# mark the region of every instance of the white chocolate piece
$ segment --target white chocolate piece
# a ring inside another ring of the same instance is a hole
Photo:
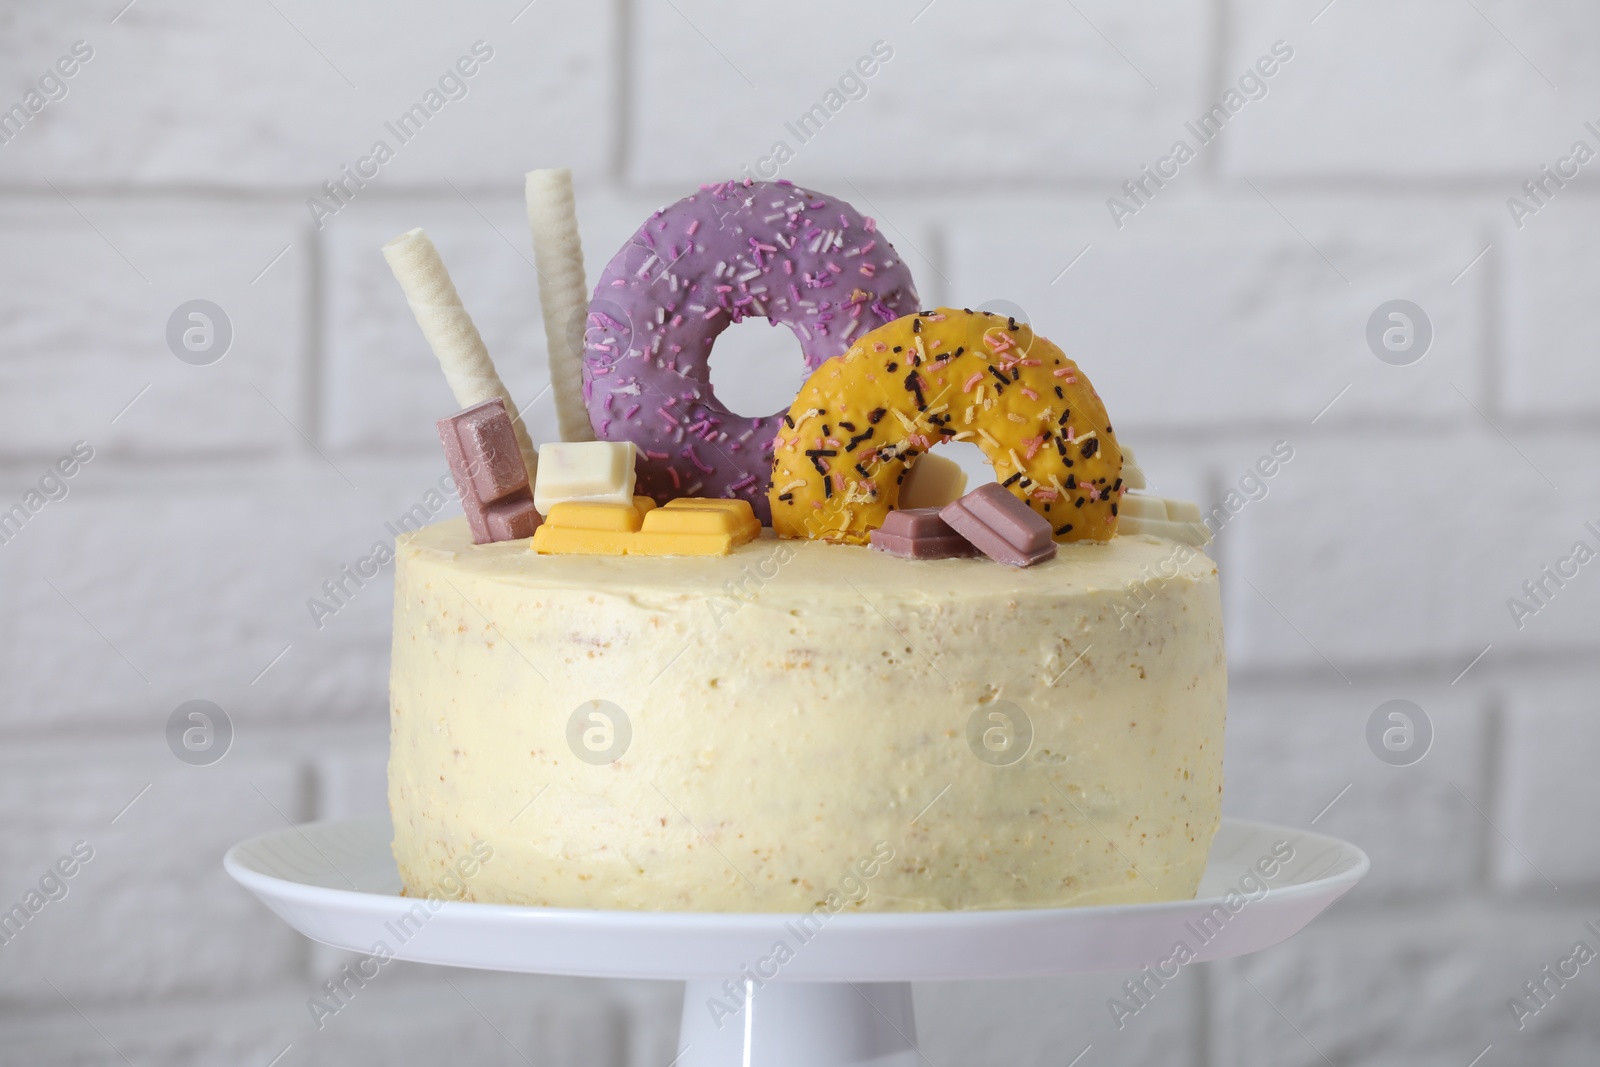
[[[537,455],[512,395],[500,379],[477,328],[463,306],[449,274],[433,242],[420,227],[387,241],[382,250],[432,351],[439,362],[457,404],[464,409],[497,397],[504,401],[526,469],[531,478],[537,471]]]
[[[1167,518],[1172,521],[1197,523],[1202,521],[1202,515],[1199,506],[1193,502],[1165,499]]]
[[[1160,498],[1129,493],[1124,495],[1119,504],[1119,530],[1124,530],[1126,520],[1130,518],[1144,518],[1162,521],[1167,520],[1167,509],[1164,501]]]
[[[596,440],[582,391],[584,338],[589,302],[570,169],[537,169],[526,174],[525,196],[537,271],[540,302],[547,345],[550,377],[559,430],[564,441],[582,442]]]
[[[1119,443],[1122,452],[1123,462],[1121,476],[1126,487],[1141,490],[1147,488],[1147,483],[1144,473],[1137,463],[1131,449]]]
[[[1159,537],[1201,547],[1210,543],[1212,539],[1208,528],[1204,525],[1200,508],[1195,503],[1130,493],[1123,495],[1119,505],[1118,535],[1145,535]]]
[[[902,510],[944,506],[960,498],[966,492],[967,475],[958,463],[935,453],[928,453],[918,457],[909,467],[900,488],[897,506]]]
[[[535,509],[543,516],[549,515],[551,507],[557,504],[576,501],[625,504],[632,504],[636,479],[635,468],[636,450],[633,442],[609,442],[589,441],[545,443],[541,451],[541,462],[533,491]]]

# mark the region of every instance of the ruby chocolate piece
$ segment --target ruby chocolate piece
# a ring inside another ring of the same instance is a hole
[[[893,510],[886,518],[882,527],[871,532],[869,537],[872,548],[907,559],[937,559],[978,555],[977,548],[954,530],[940,517],[938,508]]]
[[[529,479],[503,399],[494,398],[465,409],[437,422],[437,428],[475,544],[530,537],[542,520],[533,505]]]
[[[1026,567],[1054,557],[1057,551],[1048,522],[998,483],[990,482],[976,489],[940,510],[940,517],[965,538],[994,560],[1011,566]]]

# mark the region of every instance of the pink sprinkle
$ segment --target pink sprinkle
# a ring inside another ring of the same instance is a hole
[[[876,220],[872,217],[869,216],[864,218],[864,229],[869,233],[877,231],[877,225]]]
[[[704,320],[708,320],[721,313],[722,309],[719,307],[713,307],[704,313],[702,317]]]
[[[707,474],[712,473],[713,469],[703,463],[695,452],[692,446],[687,446],[680,454],[687,459],[700,471]]]
[[[601,421],[599,432],[601,439],[605,439],[610,425],[612,421],[610,418],[606,418]]]
[[[1033,491],[1032,496],[1037,499],[1051,500],[1055,500],[1059,495],[1056,490],[1048,488],[1038,488]]]
[[[843,272],[843,268],[833,261],[828,261],[826,264],[827,269],[834,274],[839,274]]]
[[[662,452],[658,452],[650,450],[643,450],[647,458],[657,461],[663,461],[669,459],[669,454]]]
[[[963,385],[963,392],[969,392],[982,380],[983,376],[981,372],[972,374]]]
[[[714,287],[715,292],[726,293],[732,292],[734,287],[730,285],[722,284]]]
[[[1043,436],[1027,439],[1024,459],[1032,460],[1042,445]]]
[[[668,324],[674,328],[679,326],[684,322],[682,314],[675,314]],[[673,347],[675,351],[681,350],[676,346]]]
[[[1038,400],[1038,394],[1033,390],[1024,386],[1020,390],[1023,394],[1031,400]]]
[[[623,414],[624,420],[629,420],[640,410],[641,406],[639,403],[634,403],[627,408]]]
[[[687,228],[687,235],[693,237],[696,233],[700,224],[699,218],[691,220],[691,221]]]
[[[876,269],[876,265],[869,263],[863,263],[858,269],[859,273],[864,276],[870,278],[875,277]]]
[[[784,267],[784,273],[791,275],[794,273],[794,264],[792,260],[786,259],[783,261]]]
[[[678,420],[663,406],[657,409],[662,418],[671,425],[675,426],[679,425]]]
[[[746,477],[736,482],[729,485],[728,489],[730,493],[735,493],[756,481],[755,475],[747,475]]]
[[[628,280],[619,278],[617,279],[613,279],[612,284],[611,282],[612,287],[621,287],[626,285]]]
[[[674,467],[669,466],[665,468],[672,481],[674,489],[681,489],[681,484],[678,473]]]
[[[1026,359],[1026,358],[1019,361],[1020,365],[1027,366],[1038,366],[1042,365],[1042,361],[1038,359]]]
[[[873,348],[875,352],[882,352],[887,351],[888,346],[883,342],[874,342]]]
[[[1069,378],[1068,384],[1072,384],[1075,382],[1073,368],[1066,367],[1059,368],[1052,372],[1053,376],[1059,378]]]

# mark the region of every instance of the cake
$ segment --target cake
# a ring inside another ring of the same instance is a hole
[[[653,216],[610,265],[576,317],[557,306],[559,285],[542,290],[547,328],[580,332],[552,338],[552,371],[596,438],[528,447],[501,390],[441,265],[407,273],[400,251],[385,249],[466,410],[439,423],[466,515],[402,534],[396,541],[389,790],[397,868],[410,895],[459,879],[466,900],[550,907],[719,912],[902,911],[1059,907],[1192,898],[1220,818],[1226,677],[1218,580],[1194,506],[1151,496],[1082,370],[1026,323],[956,308],[918,309],[907,271],[870,221],[808,189],[747,181],[708,187]],[[745,423],[719,408],[702,373],[718,310],[728,322],[753,313],[799,327],[811,371],[789,411]],[[995,467],[996,481],[968,492],[930,450],[949,439],[973,439]],[[557,257],[534,222],[541,272],[557,280],[583,267]],[[769,278],[824,282],[782,298]],[[852,290],[824,299],[850,264]],[[458,385],[474,359],[476,388]],[[696,236],[714,216],[718,237]]]

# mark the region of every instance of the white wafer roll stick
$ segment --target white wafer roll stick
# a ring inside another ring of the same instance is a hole
[[[565,441],[595,441],[582,389],[582,366],[587,309],[589,302],[570,169],[541,169],[526,173],[526,204],[539,280],[538,286],[548,350],[551,384],[561,438]]]
[[[438,360],[457,403],[465,408],[496,397],[504,400],[530,480],[536,474],[537,456],[513,398],[499,377],[476,326],[464,308],[448,272],[434,244],[421,228],[411,230],[387,242],[382,250],[430,347]]]

